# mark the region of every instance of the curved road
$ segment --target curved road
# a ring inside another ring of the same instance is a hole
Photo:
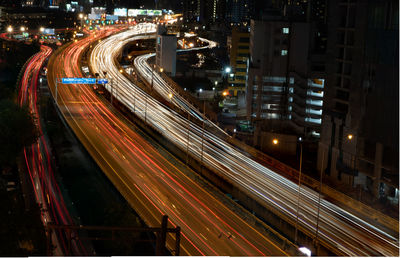
[[[167,214],[173,226],[179,225],[182,229],[181,250],[186,255],[217,255],[246,256],[284,256],[288,255],[263,235],[253,228],[180,171],[186,167],[172,156],[168,155],[162,155],[160,151],[161,147],[154,143],[150,143],[118,112],[100,99],[88,85],[64,85],[60,84],[58,90],[59,107],[68,123],[89,152],[110,179],[131,205],[141,216],[149,226],[159,226],[162,214]],[[53,82],[52,91],[54,95],[54,83],[56,78],[67,77],[83,77],[79,67],[79,58],[83,51],[88,45],[106,35],[104,31],[67,46],[51,58],[49,65],[49,82]],[[167,242],[171,250],[174,245],[173,236],[169,236]],[[137,26],[137,33],[143,32]]]
[[[115,60],[126,42],[141,38],[133,37],[142,31],[135,29],[112,36],[103,41],[94,48],[90,60],[92,68],[95,72],[107,71],[109,76],[113,79],[113,95],[139,117],[184,151],[189,150],[190,155],[200,161],[204,160],[204,164],[237,187],[294,224],[296,220],[298,189],[297,185],[247,157],[234,147],[215,135],[203,130],[175,112],[153,99],[121,74],[115,64]],[[368,223],[325,200],[321,200],[319,231],[319,238],[323,243],[345,255],[358,256],[368,256],[372,255],[385,256],[395,256],[399,254],[398,240]],[[317,218],[318,193],[302,185],[300,193],[301,199],[299,211],[299,226],[305,231],[315,234]],[[160,77],[153,83],[168,92],[168,85]],[[151,74],[148,67],[140,72],[147,73],[146,79],[151,81]],[[141,25],[147,28],[147,32],[154,28],[150,25]]]

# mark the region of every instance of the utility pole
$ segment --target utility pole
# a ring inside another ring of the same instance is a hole
[[[298,196],[297,205],[296,216],[295,233],[295,243],[297,243],[298,233],[298,229],[299,211],[300,198],[301,190],[301,184],[302,166],[302,161],[303,149],[303,145],[301,141],[300,142],[300,163],[299,172],[298,189]]]
[[[156,252],[156,256],[161,256],[165,255],[164,252],[164,251],[166,244],[167,225],[168,223],[168,216],[164,215],[162,218],[161,227],[161,231],[157,233]]]
[[[205,128],[204,130],[205,124],[205,100],[203,100],[203,114],[204,112],[202,127],[202,135],[201,152],[201,169],[200,174],[202,173],[203,165],[204,148],[204,132]]]
[[[55,84],[55,100],[56,104],[58,104],[57,100],[58,92],[58,80],[56,77]]]
[[[319,188],[318,203],[317,218],[316,231],[315,242],[319,241],[318,240],[319,226],[320,208],[321,196],[322,186],[323,170],[324,164],[324,160],[325,150],[323,149],[322,159],[320,175],[320,184]]]
[[[188,164],[189,160],[189,148],[190,132],[190,114],[188,111],[188,121],[187,136],[187,151],[186,160],[186,164]]]

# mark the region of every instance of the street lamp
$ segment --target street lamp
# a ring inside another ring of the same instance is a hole
[[[13,33],[13,28],[10,26],[7,27],[7,32],[11,33],[12,31]]]
[[[169,99],[172,99],[173,95],[174,94],[170,93],[168,95]]]
[[[81,22],[81,26],[80,26],[83,30],[83,21],[84,15],[81,13],[80,12],[79,17]]]
[[[355,155],[353,155],[350,151],[349,153],[351,157],[350,161],[351,165],[351,169],[354,171],[356,166],[356,162]],[[353,134],[349,134],[348,133],[347,138],[350,143],[353,139],[354,138]],[[354,173],[353,175],[353,179],[351,183],[351,186],[355,185],[354,184]]]
[[[322,157],[321,167],[320,176],[320,183],[319,187],[318,202],[317,217],[316,228],[316,232],[315,237],[314,244],[317,245],[319,229],[319,226],[320,210],[321,197],[322,187],[323,171],[324,165],[325,151],[323,148]]]
[[[24,32],[25,31],[25,27],[23,26],[21,26],[20,29],[21,32]]]
[[[231,71],[231,66],[230,68],[229,66],[225,68],[225,73],[230,73]]]
[[[302,139],[303,138],[299,137],[300,149],[300,158],[299,171],[298,188],[298,198],[297,203],[296,218],[295,235],[295,243],[297,243],[298,232],[298,228],[299,210],[300,199],[301,183],[302,165],[303,148]]]
[[[295,233],[295,238],[294,236],[295,243],[297,243],[298,231],[299,210],[300,201],[301,185],[302,168],[303,150],[303,141],[302,137],[299,137],[297,142],[300,144],[300,153],[299,168],[298,187],[297,205],[296,214]],[[272,141],[273,146],[274,145],[278,145],[279,144],[279,140],[276,138],[275,137]]]
[[[160,73],[161,73],[165,70],[163,68],[160,68]]]
[[[44,32],[45,28],[44,27],[40,27],[39,31],[42,33]]]
[[[153,91],[154,81],[154,69],[156,68],[156,64],[154,64],[151,70],[151,88]]]

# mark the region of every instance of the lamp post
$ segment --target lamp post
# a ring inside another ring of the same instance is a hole
[[[154,64],[151,70],[151,90],[153,90],[153,89],[154,83],[153,85],[154,81],[153,83],[154,77],[154,69],[156,68],[156,64]]]
[[[7,29],[7,31],[10,35],[13,31],[13,30],[12,26],[8,26]]]
[[[81,26],[80,24],[81,30],[83,30],[83,21],[84,15],[81,13],[79,14],[80,22]]]
[[[299,171],[298,188],[297,208],[296,212],[296,216],[295,233],[295,243],[297,243],[298,231],[299,210],[300,198],[301,184],[302,166],[302,162],[303,148],[302,139],[303,138],[299,137],[300,147],[300,158]]]
[[[204,112],[203,118],[202,129],[202,133],[201,150],[201,169],[200,174],[202,174],[203,164],[204,147],[204,140],[205,120],[206,116],[205,109],[205,100],[203,100],[203,114]]]
[[[187,126],[188,124],[187,131],[187,149],[186,160],[186,164],[188,164],[189,160],[189,148],[190,132],[190,112],[188,112],[188,121]]]
[[[351,184],[352,188],[354,184],[354,176],[353,172],[354,172],[356,163],[355,160],[355,156],[350,152],[349,151],[350,157],[350,162],[352,171],[353,169],[352,173],[353,175]],[[348,141],[351,142],[353,140],[354,136],[353,134],[348,134],[347,137]]]
[[[321,165],[320,178],[320,182],[318,198],[318,205],[317,214],[316,231],[315,239],[315,243],[316,245],[318,240],[319,226],[320,208],[321,197],[322,187],[323,171],[324,165],[325,151],[323,148],[322,159]],[[318,251],[317,254],[318,256]]]
[[[301,189],[301,182],[302,168],[303,150],[303,141],[302,137],[299,137],[298,139],[298,143],[300,143],[300,153],[299,168],[298,187],[297,203],[296,216],[295,230],[295,234],[294,238],[296,244],[297,243],[298,231],[298,230],[299,210]],[[279,140],[276,138],[275,137],[272,141],[273,146],[274,145],[278,145],[279,144]]]

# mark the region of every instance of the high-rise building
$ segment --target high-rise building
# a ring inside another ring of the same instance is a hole
[[[261,131],[278,131],[301,136],[318,136],[321,122],[324,88],[324,73],[313,70],[310,49],[312,36],[310,23],[298,22],[291,22],[287,18],[280,16],[279,11],[273,15],[265,16],[263,21],[251,20],[250,37],[250,59],[248,63],[248,72],[246,90],[248,120],[252,120],[256,130],[254,140],[256,146],[259,141]]]
[[[156,64],[158,68],[162,68],[165,72],[170,74],[171,76],[175,76],[176,70],[176,56],[177,42],[177,38],[175,34],[167,34],[165,28],[159,25],[157,29],[156,48]]]
[[[203,12],[204,0],[183,0],[183,17],[185,22],[200,22],[202,19]]]
[[[398,35],[398,0],[371,1],[363,0],[330,0],[329,5],[329,12],[328,56],[326,90],[324,98],[324,110],[321,137],[319,144],[318,159],[318,169],[324,159],[323,166],[325,174],[337,182],[354,186],[359,185],[365,190],[370,190],[376,198],[385,196],[398,197],[399,167],[398,131],[399,115],[398,98],[399,94]]]
[[[250,22],[251,16],[254,11],[254,0],[226,0],[226,21],[231,24],[238,25],[242,23],[248,23]]]
[[[229,50],[230,66],[233,72],[228,75],[228,90],[233,91],[233,95],[236,96],[238,92],[245,92],[246,81],[247,71],[247,62],[249,57],[250,35],[248,31],[247,27],[241,27],[235,26],[232,30],[232,34],[230,37],[230,41],[228,45]]]

